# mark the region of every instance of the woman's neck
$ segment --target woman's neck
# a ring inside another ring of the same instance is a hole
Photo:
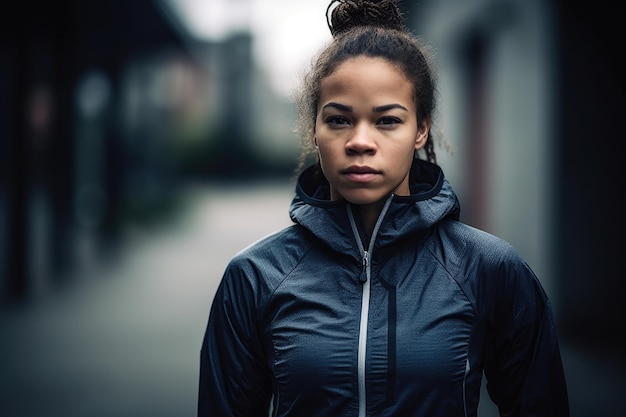
[[[374,230],[374,228],[379,217],[383,207],[385,203],[385,199],[375,203],[364,205],[355,205],[356,212],[358,213],[367,234],[371,236]]]

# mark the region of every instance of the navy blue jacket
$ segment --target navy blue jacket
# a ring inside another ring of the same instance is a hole
[[[411,196],[389,196],[371,237],[364,237],[352,207],[346,201],[330,201],[327,181],[311,167],[300,176],[289,214],[295,224],[244,249],[230,261],[214,299],[201,352],[198,416],[260,416],[332,417],[391,416],[458,417],[476,416],[483,373],[487,377],[489,394],[503,416],[568,416],[568,401],[556,331],[549,300],[533,272],[516,251],[503,240],[459,222],[459,202],[439,167],[416,159],[411,172]]]

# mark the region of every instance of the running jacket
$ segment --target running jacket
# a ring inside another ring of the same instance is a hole
[[[228,265],[214,299],[201,351],[198,416],[364,417],[370,416],[476,417],[483,372],[486,377],[489,394],[503,416],[568,416],[568,401],[556,331],[549,300],[533,272],[516,251],[503,240],[459,222],[459,202],[438,166],[416,159],[410,173],[411,196],[389,195],[371,237],[362,234],[357,214],[347,201],[329,201],[329,185],[313,166],[301,174],[289,212],[294,224],[253,244],[236,255]]]

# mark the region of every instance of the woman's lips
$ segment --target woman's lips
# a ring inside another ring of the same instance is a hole
[[[369,182],[373,179],[380,174],[379,171],[369,167],[361,167],[355,166],[347,169],[343,171],[343,173],[347,179],[353,182],[361,183],[365,183]]]
[[[366,183],[372,180],[377,174],[375,173],[347,173],[346,176],[350,181],[360,183]]]

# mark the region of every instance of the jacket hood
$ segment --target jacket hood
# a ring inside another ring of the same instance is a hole
[[[407,196],[393,195],[388,209],[385,213],[376,236],[375,247],[383,247],[409,235],[426,232],[442,220],[448,218],[458,219],[460,210],[458,199],[440,167],[426,161],[415,159],[409,176],[411,195]],[[292,221],[303,226],[334,250],[344,253],[354,253],[356,247],[354,234],[351,227],[348,212],[351,204],[344,200],[331,201],[329,184],[321,172],[319,165],[315,164],[304,170],[298,178],[295,195],[292,201],[289,212]]]

